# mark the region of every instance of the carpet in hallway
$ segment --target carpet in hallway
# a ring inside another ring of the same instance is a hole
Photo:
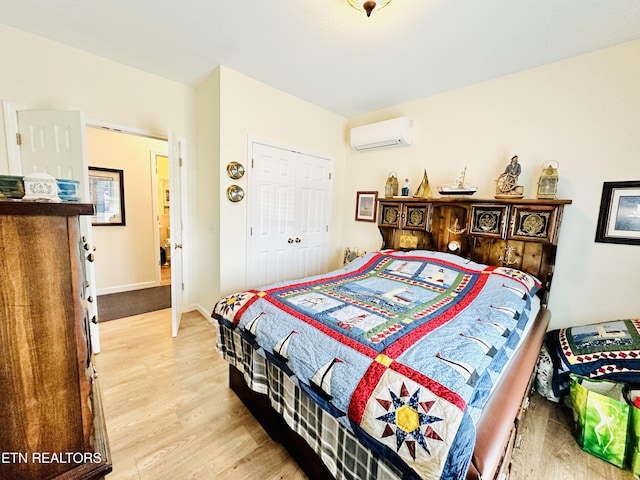
[[[116,319],[171,307],[171,285],[163,286],[104,295],[98,296],[98,318],[100,322]]]

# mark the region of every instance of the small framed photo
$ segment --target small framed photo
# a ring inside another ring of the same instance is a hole
[[[170,191],[169,180],[162,180],[162,198],[163,206],[168,207],[170,206]]]
[[[377,201],[378,191],[358,191],[356,199],[356,208],[355,221],[361,221],[374,222],[376,221],[377,205]]]
[[[89,166],[89,186],[91,201],[94,205],[94,215],[92,219],[92,225],[101,226],[125,226],[125,211],[123,177],[123,170],[94,167]]]
[[[623,182],[604,182],[601,201],[595,241],[598,242],[640,245],[640,181],[625,181]]]

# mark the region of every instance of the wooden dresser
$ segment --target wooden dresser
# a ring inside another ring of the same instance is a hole
[[[101,478],[111,471],[109,453],[97,376],[93,365],[86,303],[85,293],[84,263],[90,247],[82,242],[79,227],[79,215],[93,214],[92,204],[4,201],[0,206],[0,478],[16,480],[27,479],[88,479]]]
[[[451,252],[480,263],[517,268],[535,276],[544,284],[541,293],[542,303],[546,306],[554,269],[556,250],[564,206],[570,204],[572,200],[496,199],[478,199],[467,196],[454,197],[428,198],[395,197],[378,201],[378,226],[383,239],[383,247],[403,250],[426,249]]]

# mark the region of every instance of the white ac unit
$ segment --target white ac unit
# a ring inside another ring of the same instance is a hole
[[[354,150],[362,151],[408,145],[412,144],[412,121],[407,117],[400,117],[388,120],[353,128],[351,130],[351,145]]]

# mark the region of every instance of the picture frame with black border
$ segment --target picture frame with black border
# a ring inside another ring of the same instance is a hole
[[[620,181],[616,182],[604,182],[602,193],[595,239],[596,242],[635,245],[640,245],[640,181]]]
[[[125,211],[123,173],[124,170],[89,166],[89,189],[91,201],[94,205],[94,214],[92,218],[92,225],[97,226],[126,226]]]

